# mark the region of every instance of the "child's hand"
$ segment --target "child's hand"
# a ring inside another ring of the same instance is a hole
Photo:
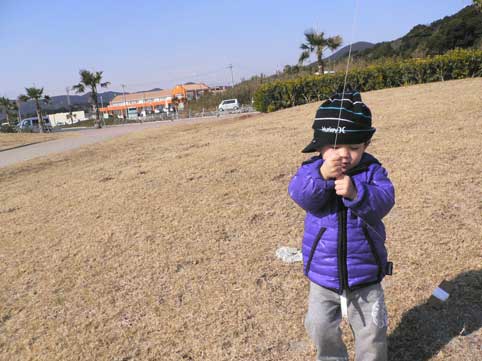
[[[320,172],[325,180],[331,179],[335,179],[342,176],[342,159],[334,149],[330,149],[325,154],[324,158],[325,158],[324,162],[320,168]]]
[[[335,188],[336,194],[345,198],[352,200],[356,199],[357,195],[357,191],[350,177],[346,175],[342,175],[344,176],[338,177],[335,181]]]

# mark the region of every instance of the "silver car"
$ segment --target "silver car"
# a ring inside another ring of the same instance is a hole
[[[223,111],[238,110],[239,108],[239,103],[237,99],[226,99],[228,100],[224,100],[219,104],[218,109],[218,110],[222,112]]]
[[[33,117],[29,118],[26,118],[21,120],[17,125],[17,129],[21,132],[38,132],[40,131],[38,119],[37,117]],[[52,132],[52,126],[48,118],[48,116],[44,116],[43,121],[44,125],[43,130],[47,132]]]

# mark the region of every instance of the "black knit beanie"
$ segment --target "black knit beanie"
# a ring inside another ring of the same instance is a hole
[[[319,107],[316,113],[313,125],[314,135],[312,142],[301,151],[305,153],[313,152],[327,145],[335,144],[335,137],[337,144],[357,144],[369,141],[375,132],[377,130],[371,126],[371,111],[362,101],[360,93],[349,86],[342,98],[342,92],[338,92],[334,94]]]

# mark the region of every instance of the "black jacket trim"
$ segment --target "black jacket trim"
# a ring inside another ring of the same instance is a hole
[[[326,230],[326,227],[321,227],[320,231],[319,231],[310,251],[309,259],[308,259],[305,270],[305,275],[308,275],[308,273],[310,269],[311,264],[314,254],[319,242],[321,239],[323,235]]]
[[[381,281],[383,275],[382,271],[383,272],[381,260],[379,255],[376,249],[374,242],[370,236],[368,230],[365,225],[364,227],[363,225],[363,231],[369,245],[372,253],[374,257],[378,268],[377,281]]]
[[[341,197],[337,197],[338,207],[337,215],[338,221],[338,250],[337,254],[338,258],[338,269],[340,289],[339,291],[340,295],[344,289],[348,289],[347,250],[347,210],[342,201]]]

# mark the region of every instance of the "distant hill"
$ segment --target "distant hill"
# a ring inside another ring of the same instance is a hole
[[[42,108],[45,113],[49,114],[57,112],[67,112],[69,109],[68,104],[67,95],[62,95],[58,96],[52,96],[50,104],[42,104]],[[70,95],[70,100],[73,110],[83,110],[88,111],[92,109],[91,103],[90,92],[82,95]],[[20,103],[20,109],[23,117],[35,114],[35,105],[33,101],[25,102]],[[98,94],[99,104],[107,105],[114,97],[122,93],[110,91]],[[1,114],[0,118],[2,118]]]
[[[151,92],[154,91],[161,91],[164,89],[160,88],[153,88],[153,89],[138,91],[134,93],[138,93]]]
[[[424,57],[430,55],[442,54],[454,48],[482,48],[482,11],[478,10],[473,4],[464,8],[455,14],[433,22],[428,25],[418,25],[414,27],[404,36],[398,39],[391,41],[378,43],[372,47],[359,52],[353,57],[357,58],[362,58],[369,61],[385,57]]]
[[[324,60],[329,61],[335,61],[339,59],[348,55],[349,51],[350,45],[347,45],[326,58],[324,58]],[[361,41],[353,44],[352,45],[352,54],[358,52],[368,49],[369,49],[375,46],[375,44],[368,42]]]
[[[399,57],[403,58],[414,57],[425,57],[430,55],[443,54],[455,48],[475,48],[482,49],[482,10],[477,9],[476,5],[471,5],[464,8],[455,14],[435,21],[427,25],[417,25],[401,38],[393,40],[374,44],[362,41],[352,44],[352,56],[354,60],[369,62],[383,58]],[[294,76],[300,74],[303,70],[313,72],[319,69],[316,61],[301,68],[297,65],[286,65],[283,70],[283,75]],[[326,65],[332,67],[341,62],[346,60],[349,50],[349,44],[324,59]],[[271,80],[280,78],[280,72],[266,78]]]

